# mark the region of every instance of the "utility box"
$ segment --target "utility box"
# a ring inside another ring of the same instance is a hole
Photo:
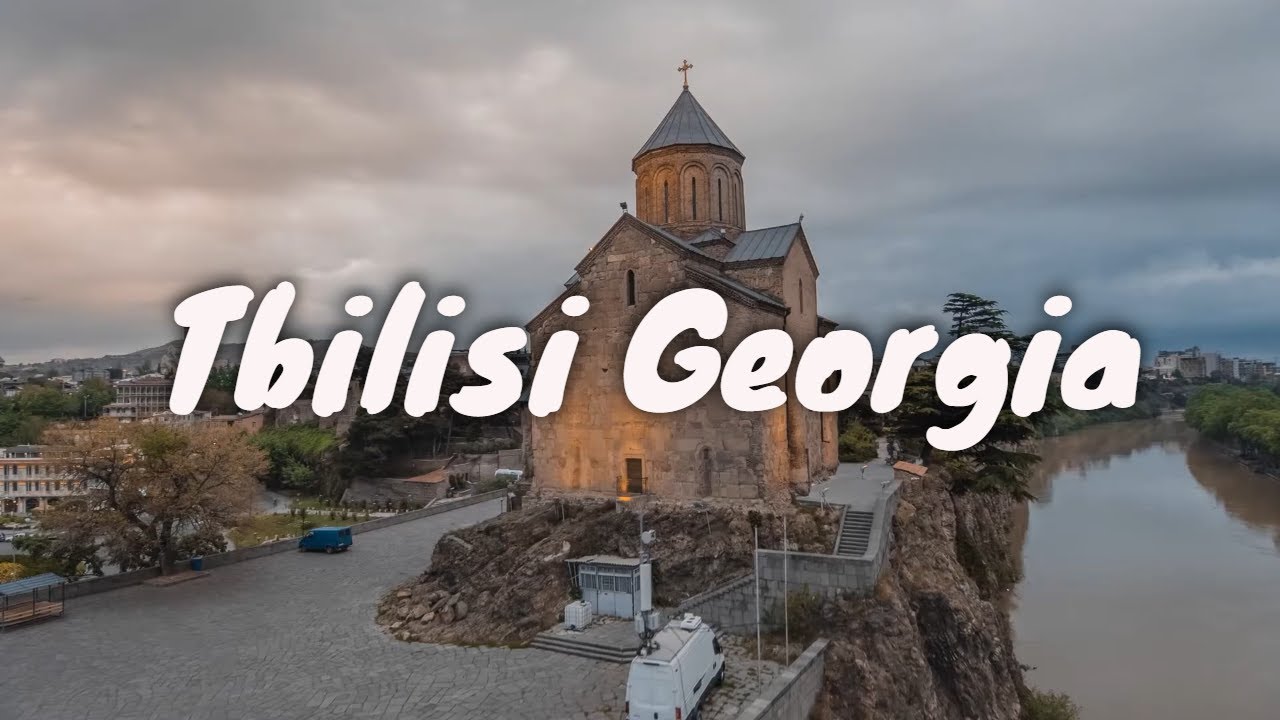
[[[566,629],[571,630],[582,630],[589,626],[593,619],[592,608],[590,602],[580,601],[576,601],[566,605],[564,613],[564,624]]]

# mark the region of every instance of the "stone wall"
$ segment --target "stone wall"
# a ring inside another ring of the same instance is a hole
[[[405,523],[481,503],[505,498],[506,490],[499,490],[415,511],[397,514],[351,525],[353,535]],[[65,590],[68,599],[114,590],[138,584],[160,575],[159,568],[152,567],[98,578],[90,578],[67,584]],[[297,550],[298,538],[290,538],[247,548],[204,556],[204,569],[211,569],[284,552]]]
[[[535,360],[551,334],[564,328],[578,332],[580,340],[561,409],[544,418],[528,417],[529,468],[535,488],[591,491],[611,494],[626,493],[626,460],[640,458],[646,492],[675,497],[761,498],[769,487],[787,490],[786,412],[782,409],[758,413],[741,413],[728,407],[715,388],[700,401],[682,411],[659,415],[642,412],[632,405],[623,389],[623,361],[634,329],[652,306],[673,292],[694,285],[686,270],[694,260],[624,217],[579,269],[580,279],[573,290],[591,299],[590,311],[578,318],[567,318],[555,307],[530,325]],[[733,301],[725,334],[711,342],[680,336],[673,345],[708,344],[726,355],[746,336],[763,328],[783,328],[782,313]],[[626,304],[627,272],[635,275],[636,304]]]
[[[738,716],[736,720],[808,720],[822,687],[825,665],[825,655],[829,641],[820,639],[810,645],[795,661],[770,683],[768,687]]]

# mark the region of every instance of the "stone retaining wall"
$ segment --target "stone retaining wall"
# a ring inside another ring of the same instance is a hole
[[[825,659],[828,640],[820,639],[810,645],[793,663],[771,682],[767,688],[741,713],[737,716],[737,720],[807,720],[810,716],[823,682]]]
[[[780,626],[785,593],[809,592],[830,598],[841,593],[867,594],[872,592],[885,565],[892,540],[892,519],[897,507],[899,484],[894,484],[877,502],[870,543],[863,557],[855,557],[761,549],[756,556],[760,579],[759,616],[762,627],[769,631]],[[677,607],[677,613],[690,613],[700,616],[719,631],[737,634],[753,634],[756,628],[757,608],[754,574],[748,574],[706,592],[688,598]]]
[[[828,597],[847,592],[866,594],[873,590],[887,559],[892,540],[892,519],[897,509],[899,484],[895,484],[877,501],[871,532],[871,538],[865,553],[860,557],[808,553],[786,552],[778,550],[757,550],[757,560],[760,576],[762,607],[772,608],[781,603],[785,591],[795,592],[803,589]]]
[[[375,519],[350,525],[353,535],[380,529],[436,515],[481,503],[505,498],[507,490],[498,490],[418,510]],[[98,578],[90,578],[67,584],[65,588],[65,597],[69,599],[113,590],[142,583],[147,580],[159,576],[159,568],[152,567]],[[204,568],[211,569],[297,549],[297,538],[290,538],[260,545],[204,556]]]
[[[711,590],[688,598],[677,607],[677,614],[691,613],[699,616],[718,631],[739,634],[754,633],[756,617],[754,574],[748,574]]]

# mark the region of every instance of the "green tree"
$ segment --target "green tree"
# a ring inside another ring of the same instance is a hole
[[[973,333],[979,333],[995,335],[1007,334],[1008,330],[1004,318],[1007,314],[1006,310],[1002,309],[996,301],[987,299],[974,294],[957,292],[949,294],[943,308],[943,312],[951,316],[952,322],[949,335],[954,338]]]
[[[863,462],[874,459],[878,456],[878,443],[875,435],[870,429],[855,421],[848,425],[839,438],[839,461],[844,462]]]
[[[1010,331],[1005,320],[1007,311],[1000,307],[998,302],[969,293],[953,293],[948,296],[942,310],[951,316],[952,323],[948,333],[953,339],[968,334],[977,333],[1004,340],[1010,345],[1015,361],[1019,361],[1030,341],[1030,337],[1017,335]]]
[[[106,380],[99,378],[91,378],[82,382],[75,395],[75,408],[73,414],[80,415],[90,418],[100,415],[104,407],[115,400],[115,390]]]
[[[339,490],[335,465],[338,438],[332,430],[303,425],[266,429],[252,437],[252,443],[267,454],[268,466],[264,479],[268,487],[275,489],[292,489],[332,496]]]
[[[902,403],[885,419],[886,433],[894,447],[918,447],[924,464],[944,464],[952,478],[954,491],[1000,492],[1023,498],[1029,497],[1026,477],[1031,466],[1038,461],[1038,456],[1023,449],[1037,437],[1037,429],[1029,419],[1016,416],[1006,405],[984,439],[972,447],[964,450],[944,453],[936,450],[924,440],[930,427],[952,428],[965,420],[971,408],[948,406],[939,399],[936,392],[936,377],[932,369],[920,368],[912,371],[906,383]],[[970,293],[951,293],[942,310],[952,316],[951,337],[980,333],[1009,342],[1015,353],[1025,349],[1026,339],[1011,334],[1004,320],[1006,313],[996,302]],[[1013,385],[1014,372],[1010,370],[1009,387]]]
[[[78,412],[78,408],[74,411],[70,410],[76,401],[60,390],[48,385],[29,384],[21,389],[17,397],[17,405],[19,410],[25,414],[48,418],[60,418]]]

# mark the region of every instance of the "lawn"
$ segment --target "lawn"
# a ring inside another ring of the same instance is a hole
[[[287,514],[270,514],[254,516],[229,531],[229,536],[237,548],[254,547],[270,540],[291,537],[299,537],[317,524],[315,517],[304,519]]]

